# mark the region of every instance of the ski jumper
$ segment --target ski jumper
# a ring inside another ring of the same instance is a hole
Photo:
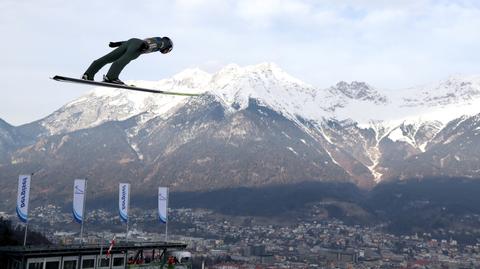
[[[112,63],[112,64],[106,75],[110,80],[118,79],[119,75],[126,65],[131,61],[137,58],[142,54],[159,51],[163,53],[169,53],[173,45],[168,38],[153,37],[142,40],[137,38],[132,38],[127,41],[117,42],[110,42],[109,47],[117,47],[114,50],[102,57],[94,61],[84,73],[92,80],[98,71],[107,64]]]

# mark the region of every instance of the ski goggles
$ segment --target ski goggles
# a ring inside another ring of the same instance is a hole
[[[169,53],[171,50],[172,52],[173,46],[170,46],[166,48],[160,50],[161,53],[164,54]]]

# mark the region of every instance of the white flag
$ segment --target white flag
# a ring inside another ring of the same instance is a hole
[[[83,221],[84,209],[84,203],[86,187],[86,180],[84,179],[77,179],[74,181],[74,185],[73,208],[73,214],[74,218],[78,223],[82,223]]]
[[[126,183],[120,183],[119,186],[119,212],[121,220],[125,222],[128,222],[128,218],[129,198],[129,194],[130,184]]]
[[[168,197],[168,188],[164,187],[159,187],[158,196],[158,204],[159,218],[162,223],[167,223],[168,217],[167,217]]]
[[[18,181],[18,187],[17,202],[16,211],[19,218],[22,222],[27,222],[28,220],[28,208],[29,200],[30,186],[31,176],[29,175],[20,175]]]

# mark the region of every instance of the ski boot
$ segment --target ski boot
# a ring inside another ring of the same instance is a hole
[[[94,78],[91,76],[90,76],[86,73],[82,75],[81,79],[90,81],[94,81]]]
[[[107,83],[117,84],[121,85],[125,85],[125,83],[118,78],[115,79],[111,79],[106,76],[105,74],[103,77],[103,81]]]

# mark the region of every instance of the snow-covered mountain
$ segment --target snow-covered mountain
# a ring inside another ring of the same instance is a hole
[[[477,107],[480,103],[480,76],[460,77],[452,77],[445,81],[429,85],[406,89],[381,91],[363,82],[340,82],[328,89],[320,89],[292,77],[271,62],[257,65],[242,67],[232,64],[212,75],[198,69],[188,69],[170,78],[156,82],[140,81],[129,81],[138,85],[164,90],[214,94],[231,112],[245,109],[250,98],[257,100],[294,120],[298,117],[319,122],[326,118],[334,118],[340,120],[350,119],[368,128],[372,121],[387,128],[394,128],[406,122],[415,122],[438,121],[444,124],[463,115],[472,115],[478,113]],[[69,103],[46,118],[41,123],[51,135],[95,126],[111,120],[123,120],[143,113],[146,120],[160,115],[166,117],[185,102],[189,98],[183,97],[142,93],[103,88],[96,88],[80,98]]]
[[[21,143],[9,143],[9,150],[0,162],[0,168],[5,176],[14,176],[20,168],[40,166],[62,171],[63,176],[101,175],[104,180],[118,180],[119,175],[141,180],[147,187],[158,180],[180,189],[209,189],[230,186],[254,186],[312,180],[352,181],[361,186],[370,187],[383,180],[431,175],[480,176],[480,170],[471,162],[478,159],[474,149],[480,145],[476,138],[479,129],[477,117],[480,112],[480,76],[457,76],[429,85],[406,89],[390,90],[378,89],[364,82],[342,82],[325,89],[312,86],[289,75],[274,64],[264,63],[258,65],[242,67],[231,64],[213,74],[196,69],[188,69],[170,78],[156,82],[130,81],[137,85],[163,90],[202,93],[200,97],[183,97],[134,92],[116,89],[95,88],[83,96],[69,103],[45,118],[19,127],[0,124],[0,145],[12,137],[23,137]],[[457,166],[460,161],[466,166]]]

